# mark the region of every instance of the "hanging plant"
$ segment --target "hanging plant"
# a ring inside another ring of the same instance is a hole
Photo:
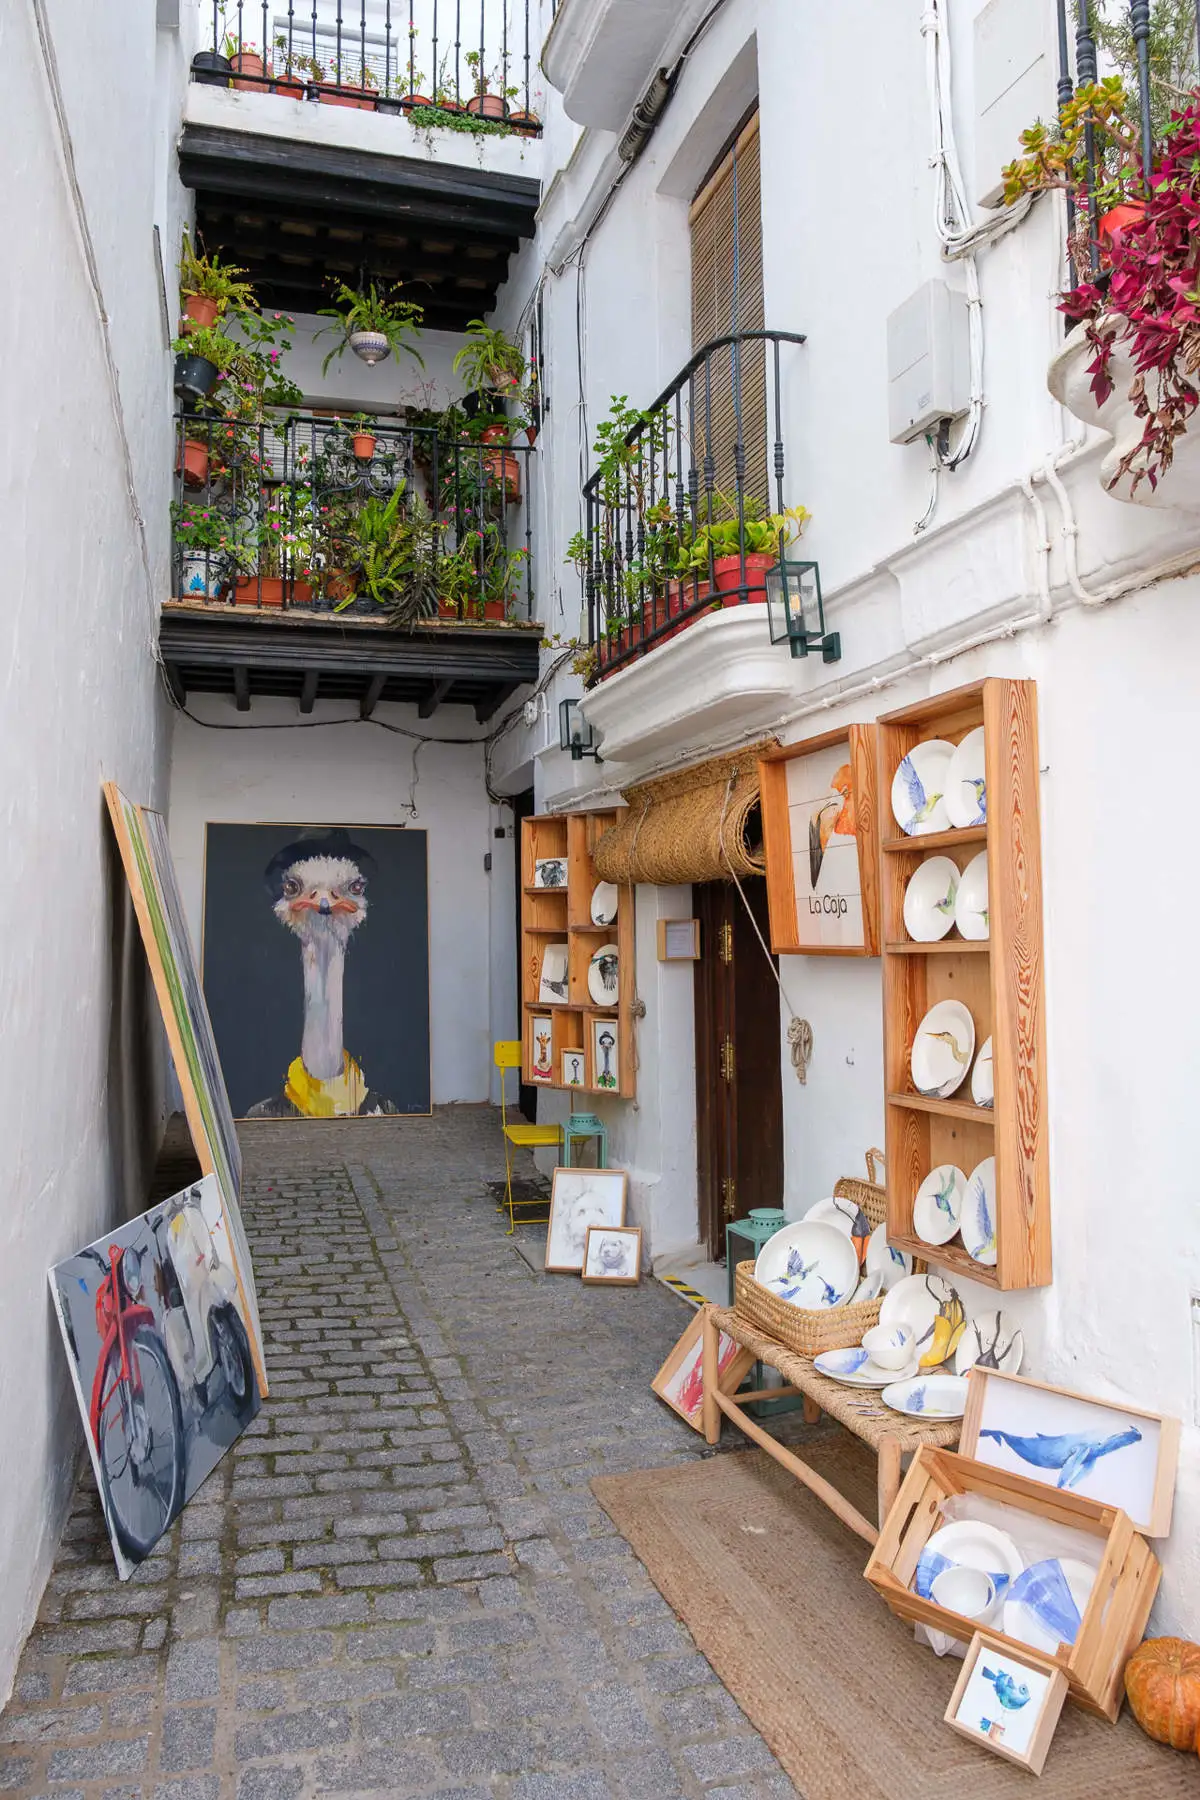
[[[314,334],[314,340],[329,333],[337,334],[339,340],[325,358],[321,373],[326,374],[331,362],[342,355],[347,346],[371,367],[394,352],[398,359],[402,352],[411,355],[423,369],[423,360],[411,340],[419,336],[424,311],[420,305],[400,298],[401,284],[380,290],[373,282],[363,289],[354,289],[342,281],[335,285],[337,304],[320,309],[320,315],[336,322]]]

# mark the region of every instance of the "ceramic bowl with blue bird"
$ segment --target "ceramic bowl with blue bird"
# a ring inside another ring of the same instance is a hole
[[[965,1173],[954,1164],[942,1164],[934,1168],[921,1184],[914,1199],[913,1223],[916,1234],[926,1243],[937,1246],[947,1243],[957,1234],[968,1184]]]
[[[993,1266],[997,1263],[996,1212],[996,1165],[994,1156],[980,1162],[972,1172],[966,1184],[960,1223],[962,1241],[969,1254],[982,1265]]]
[[[944,856],[932,856],[920,864],[907,883],[903,903],[903,920],[908,936],[916,942],[939,942],[953,929],[960,871],[956,863]]]
[[[968,1387],[967,1378],[944,1374],[919,1374],[911,1379],[895,1382],[882,1390],[881,1398],[886,1406],[899,1413],[935,1423],[962,1417],[965,1409]]]
[[[949,829],[950,823],[945,804],[945,796],[950,766],[956,747],[946,740],[930,739],[918,744],[902,758],[894,776],[891,792],[892,811],[901,831],[908,835],[924,835]]]
[[[1061,1643],[1074,1644],[1095,1582],[1096,1571],[1081,1561],[1067,1558],[1054,1558],[1031,1564],[1013,1583],[1005,1600],[1002,1627],[1005,1634],[1038,1649],[1055,1654]]]
[[[827,1310],[846,1304],[859,1282],[858,1254],[851,1239],[835,1225],[802,1220],[784,1227],[764,1244],[755,1263],[755,1280],[789,1303],[805,1310]]]
[[[967,828],[985,824],[987,819],[985,764],[985,734],[982,726],[967,733],[955,749],[948,771],[945,795],[945,804],[950,824],[953,828]]]
[[[867,1245],[864,1267],[867,1272],[881,1274],[882,1293],[887,1293],[899,1282],[912,1275],[912,1256],[888,1244],[886,1222],[881,1222],[873,1231]]]

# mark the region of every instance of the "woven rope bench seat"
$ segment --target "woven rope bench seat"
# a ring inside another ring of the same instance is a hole
[[[898,1491],[903,1456],[925,1445],[953,1449],[960,1437],[960,1420],[923,1424],[886,1408],[876,1391],[849,1387],[817,1373],[811,1361],[774,1340],[735,1309],[709,1306],[703,1315],[707,1349],[711,1337],[711,1366],[715,1370],[719,1333],[725,1333],[761,1363],[777,1371],[792,1390],[805,1397],[805,1417],[811,1422],[824,1411],[870,1447],[878,1457],[878,1517],[881,1526]],[[815,1492],[838,1516],[870,1544],[879,1536],[875,1527],[793,1451],[782,1446],[750,1418],[739,1401],[720,1392],[718,1382],[708,1382],[709,1357],[705,1359],[705,1434],[710,1444],[718,1441],[722,1414]]]

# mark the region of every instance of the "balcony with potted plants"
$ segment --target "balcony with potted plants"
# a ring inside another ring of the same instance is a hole
[[[427,718],[440,704],[470,705],[484,721],[520,686],[537,679],[539,642],[531,579],[532,524],[528,504],[537,397],[518,348],[480,320],[461,342],[454,371],[468,386],[461,402],[388,411],[315,410],[285,372],[297,329],[292,316],[259,308],[242,269],[194,251],[186,239],[180,274],[186,312],[176,347],[177,414],[171,596],[164,603],[160,639],[164,664],[177,700],[194,691],[232,693],[243,710],[255,694],[293,695],[310,712],[317,697],[358,699],[366,714],[382,699],[416,701]],[[363,291],[343,288],[328,309],[326,368],[346,353],[420,361],[421,308],[370,283]]]

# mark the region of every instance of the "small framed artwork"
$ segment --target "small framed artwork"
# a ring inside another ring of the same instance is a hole
[[[639,1285],[641,1278],[641,1228],[628,1226],[615,1227],[593,1226],[588,1229],[585,1241],[582,1280],[585,1284],[608,1285]]]
[[[567,860],[564,856],[535,859],[533,887],[541,889],[566,889],[568,868]]]
[[[959,1452],[991,1466],[1125,1511],[1137,1529],[1154,1538],[1169,1535],[1181,1428],[1179,1420],[1113,1402],[1103,1401],[1022,1377],[977,1366],[971,1371]]]
[[[618,1040],[615,1020],[603,1019],[594,1019],[591,1024],[593,1061],[593,1085],[597,1088],[615,1092],[619,1086]]]
[[[544,946],[540,968],[538,1002],[544,1005],[566,1004],[568,999],[568,969],[569,951],[567,943],[549,943]]]
[[[1068,1690],[1068,1679],[1061,1669],[1028,1650],[1017,1655],[988,1643],[980,1633],[974,1634],[944,1719],[950,1728],[1036,1776],[1041,1774]]]
[[[876,733],[874,725],[855,725],[773,751],[759,762],[771,949],[777,953],[874,956],[879,953],[879,855],[876,834]]]
[[[660,962],[697,961],[700,957],[700,924],[698,919],[660,919],[657,923],[657,958]]]
[[[545,1262],[546,1272],[582,1273],[589,1229],[596,1226],[611,1228],[623,1226],[628,1176],[623,1170],[558,1167],[553,1173]]]
[[[698,1309],[652,1382],[652,1391],[697,1431],[702,1431],[703,1381],[702,1354],[702,1313]],[[754,1362],[753,1353],[740,1348],[727,1333],[719,1334],[718,1357],[718,1381],[722,1393],[734,1393]]]
[[[531,1016],[529,1021],[530,1045],[529,1071],[531,1081],[549,1083],[553,1082],[552,1041],[552,1019],[548,1016]]]
[[[563,1050],[561,1054],[562,1085],[566,1087],[586,1086],[585,1054],[583,1049],[568,1048]]]

